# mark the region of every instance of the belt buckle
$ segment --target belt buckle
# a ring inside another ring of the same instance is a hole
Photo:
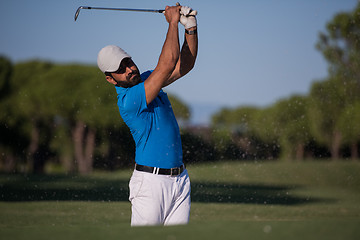
[[[180,174],[180,167],[175,167],[177,168],[171,168],[170,175],[172,176],[176,176]],[[173,171],[174,171],[176,172],[174,174]],[[178,170],[176,171],[174,170]]]

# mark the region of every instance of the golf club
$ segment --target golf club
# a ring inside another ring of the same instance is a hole
[[[103,10],[111,10],[124,11],[141,12],[147,12],[158,13],[162,13],[166,10],[147,9],[140,9],[122,8],[112,8],[98,7],[80,6],[77,10],[74,17],[75,21],[76,21],[79,15],[81,9],[86,9]],[[192,11],[189,15],[193,15],[193,16],[197,15],[197,13],[196,11]]]

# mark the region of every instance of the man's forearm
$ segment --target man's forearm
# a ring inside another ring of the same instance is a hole
[[[195,31],[195,34],[191,34],[185,33],[185,40],[181,51],[180,60],[182,62],[181,67],[181,72],[185,72],[185,74],[190,71],[193,67],[194,66],[197,55],[198,49],[198,40],[197,27],[194,27],[186,30],[191,31]]]
[[[180,53],[179,39],[178,32],[178,24],[176,23],[170,23],[169,26],[167,34],[159,59],[159,65],[170,68],[174,69],[177,61],[179,57]]]
[[[170,77],[164,83],[162,87],[166,87],[167,86],[188,73],[194,66],[197,57],[198,47],[198,38],[197,34],[192,34],[192,35],[185,33],[185,39],[183,44],[182,47],[179,58],[176,65],[175,69]],[[196,30],[196,27],[190,29]]]

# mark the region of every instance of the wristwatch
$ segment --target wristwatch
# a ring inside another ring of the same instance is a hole
[[[197,29],[189,31],[190,30],[185,29],[185,33],[190,35],[194,35],[197,34]]]

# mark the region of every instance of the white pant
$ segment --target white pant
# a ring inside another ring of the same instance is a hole
[[[191,200],[190,202],[190,180],[186,168],[181,175],[177,176],[158,175],[150,173],[134,170],[134,171],[129,183],[130,193],[129,199],[132,205],[132,209],[131,226],[160,225],[168,225],[187,224],[189,221]]]

